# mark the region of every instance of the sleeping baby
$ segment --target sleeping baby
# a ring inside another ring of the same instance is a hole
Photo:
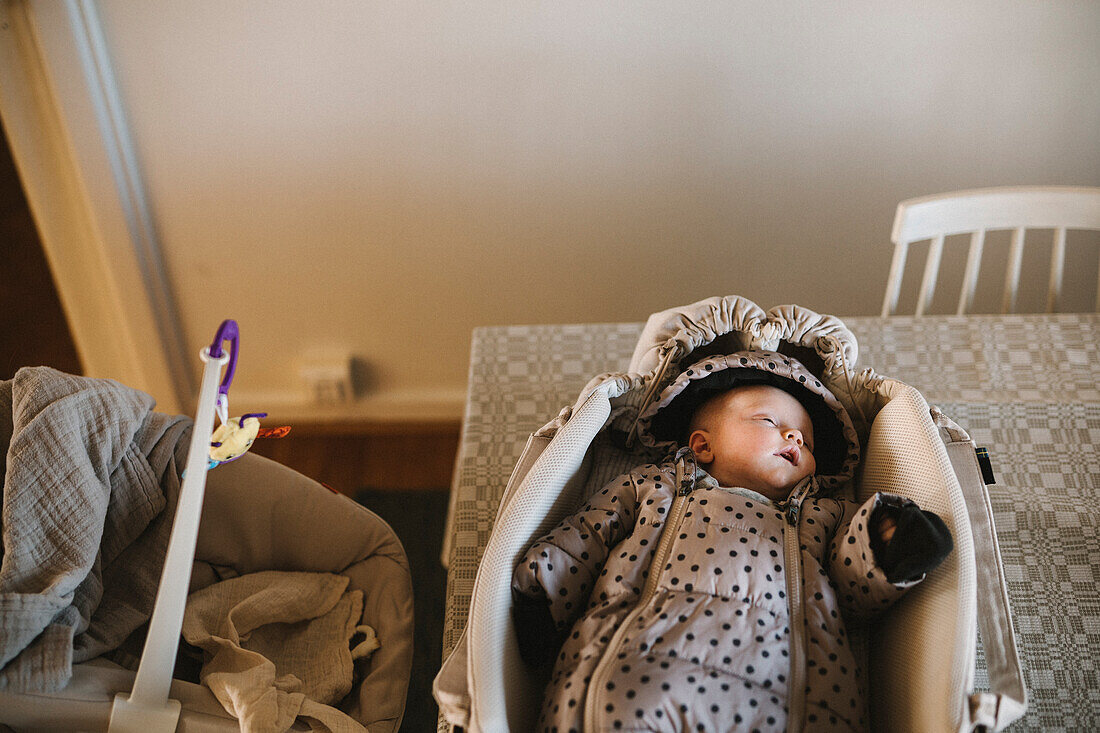
[[[522,654],[528,665],[553,665],[539,724],[546,731],[616,730],[651,731],[788,730],[788,715],[798,715],[790,729],[867,730],[865,683],[848,640],[844,620],[867,619],[894,602],[948,556],[953,542],[941,518],[896,495],[879,493],[860,504],[829,494],[850,480],[859,458],[857,435],[843,407],[820,381],[795,359],[772,352],[752,351],[703,359],[679,375],[641,419],[642,437],[650,446],[670,448],[665,462],[638,466],[595,493],[583,507],[531,547],[513,574],[514,620]]]

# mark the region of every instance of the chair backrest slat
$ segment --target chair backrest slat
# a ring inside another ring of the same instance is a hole
[[[972,233],[962,287],[956,313],[961,316],[972,308],[974,295],[976,288],[984,242],[985,230],[980,230]]]
[[[1062,284],[1065,258],[1066,228],[1059,227],[1054,230],[1051,255],[1050,275],[1047,296],[1046,313],[1055,313],[1061,298]]]
[[[941,234],[933,239],[927,256],[915,315],[923,315],[931,303],[933,297],[943,249],[944,238]]]
[[[1025,231],[1022,227],[1013,230],[1005,278],[1005,283],[1002,298],[1002,313],[1014,313],[1018,290],[1019,278],[1021,270]]]
[[[896,310],[900,291],[901,281],[904,270],[904,266],[907,255],[908,243],[903,241],[896,243],[891,263],[886,292],[884,298],[881,315],[885,316],[893,314]]]
[[[1095,307],[1095,311],[1100,312],[1100,267],[1098,267],[1097,284],[1096,298]]]
[[[1001,304],[1003,313],[1013,312],[1016,306],[1027,229],[1054,229],[1046,305],[1048,312],[1054,312],[1061,304],[1066,253],[1066,231],[1071,230],[1100,230],[1100,188],[1060,186],[1034,186],[976,189],[906,200],[898,205],[891,237],[895,247],[882,308],[883,317],[896,312],[910,243],[927,240],[931,241],[922,279],[915,312],[919,316],[929,309],[935,291],[945,239],[958,234],[970,234],[970,246],[957,308],[959,314],[969,313],[973,306],[986,232],[992,230],[1011,230],[1012,234]],[[1096,309],[1100,312],[1100,275],[1098,271]]]

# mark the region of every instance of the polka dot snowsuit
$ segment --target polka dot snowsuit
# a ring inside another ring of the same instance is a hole
[[[675,462],[641,465],[596,492],[585,506],[532,546],[514,571],[513,592],[547,600],[554,623],[566,636],[545,695],[539,728],[549,731],[781,731],[786,730],[790,652],[784,536],[785,517],[776,504],[750,490],[722,487],[701,468],[691,480],[677,487]],[[822,495],[850,479],[859,454],[858,441],[844,408],[819,380],[795,360],[773,352],[752,351],[703,359],[675,378],[641,420],[643,428],[693,383],[727,369],[757,370],[791,380],[820,396],[839,419],[843,466],[835,473],[814,478],[815,489],[801,504],[798,538],[801,546],[806,650],[806,730],[866,730],[863,679],[849,644],[843,617],[866,617],[894,602],[914,582],[891,584],[876,564],[870,541],[868,518],[887,495],[875,495],[862,504]]]
[[[775,504],[752,491],[724,489],[700,469],[662,568],[650,567],[676,493],[674,464],[641,466],[611,482],[580,510],[531,547],[513,575],[515,592],[547,597],[558,630],[571,629],[553,669],[540,721],[540,730],[583,731],[585,704],[591,701],[598,730],[668,731],[785,730],[789,631],[783,551],[783,516]],[[841,611],[864,615],[890,604],[912,583],[893,585],[874,564],[866,520],[883,495],[876,495],[862,505],[836,499],[808,498],[802,505],[801,537],[807,636],[807,729],[866,729],[861,676],[848,643]],[[655,593],[640,601],[649,573],[659,573]],[[629,625],[616,649],[608,649],[614,634],[629,616]],[[603,657],[608,659],[592,679]]]

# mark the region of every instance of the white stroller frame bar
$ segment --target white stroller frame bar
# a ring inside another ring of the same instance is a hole
[[[130,696],[118,692],[113,703],[108,731],[112,733],[169,733],[176,730],[181,710],[181,702],[168,698],[177,653],[196,544],[209,462],[209,447],[217,406],[233,375],[239,344],[237,325],[233,320],[222,322],[214,343],[200,352],[204,367],[197,409],[185,471],[165,561],[141,660]],[[220,368],[229,362],[225,380],[219,389]],[[231,353],[220,350],[223,338],[231,341]]]

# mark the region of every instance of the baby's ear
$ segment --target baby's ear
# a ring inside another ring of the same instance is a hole
[[[688,445],[695,454],[697,460],[703,464],[708,464],[712,462],[714,458],[712,450],[709,441],[709,436],[705,430],[696,430],[691,433],[688,439]]]

